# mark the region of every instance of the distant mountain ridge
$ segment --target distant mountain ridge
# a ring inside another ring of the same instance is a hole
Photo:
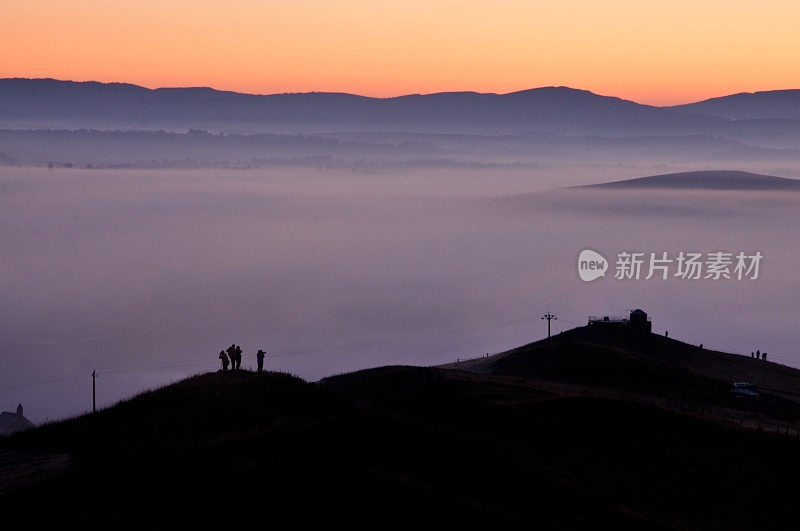
[[[150,89],[125,83],[74,82],[51,79],[0,78],[0,121],[27,120],[101,120],[133,124],[172,121],[203,126],[210,124],[235,123],[333,124],[344,127],[378,127],[390,125],[451,130],[480,127],[491,129],[527,130],[539,127],[588,127],[598,129],[610,127],[643,128],[686,127],[699,124],[715,125],[718,119],[656,107],[567,87],[544,87],[504,94],[465,92],[451,92],[421,95],[416,94],[387,98],[377,98],[341,93],[316,92],[257,95],[223,91],[203,87]]]
[[[750,119],[777,119],[796,120],[800,119],[800,89],[764,91],[750,93],[741,93],[708,99],[703,101],[688,104],[669,107],[670,109],[678,111],[699,113],[722,118],[735,120]]]
[[[315,92],[260,95],[218,90],[207,87],[175,87],[151,89],[128,83],[76,82],[52,79],[0,78],[0,128],[14,127],[121,128],[207,129],[259,131],[375,131],[500,133],[553,132],[587,134],[708,134],[716,136],[748,133],[756,138],[778,134],[795,137],[800,129],[800,89],[735,94],[683,105],[658,107],[563,86],[542,87],[503,94],[470,92],[448,92],[380,98],[343,93]]]

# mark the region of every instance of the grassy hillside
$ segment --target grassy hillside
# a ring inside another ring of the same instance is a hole
[[[748,418],[771,419],[785,423],[796,430],[800,429],[800,371],[780,364],[712,350],[655,334],[632,334],[621,328],[600,325],[576,328],[544,340],[489,357],[450,364],[447,368],[498,376],[527,378],[532,385],[569,394],[594,395],[637,400],[666,407],[677,406],[681,409],[726,408]],[[742,381],[757,382],[761,398],[756,401],[735,400],[730,393],[732,383]]]
[[[700,401],[716,404],[729,399],[725,379],[714,376],[716,365],[734,373],[755,359],[734,359],[659,337],[603,336],[585,328],[500,355],[450,367],[386,367],[337,376],[313,385],[283,374],[204,374],[142,395],[101,412],[47,426],[1,441],[3,454],[41,459],[47,455],[70,456],[62,470],[3,489],[0,477],[0,509],[5,515],[22,515],[29,525],[67,525],[127,529],[175,527],[215,528],[239,525],[339,525],[365,527],[437,525],[506,527],[652,529],[785,528],[794,521],[795,478],[800,474],[799,438],[750,429],[659,404]],[[798,378],[797,372],[765,362],[756,369],[772,374],[776,385]],[[766,416],[779,411],[790,420],[795,402],[775,395]]]

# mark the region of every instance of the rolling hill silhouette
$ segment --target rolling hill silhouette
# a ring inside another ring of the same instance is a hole
[[[764,361],[709,350],[652,334],[633,334],[623,329],[588,325],[504,353],[440,367],[381,367],[338,376],[313,384],[279,373],[203,374],[139,396],[98,413],[41,427],[1,441],[4,454],[42,460],[45,455],[61,456],[62,472],[6,489],[0,500],[5,515],[23,515],[28,526],[186,527],[206,529],[250,523],[324,525],[339,521],[353,527],[392,525],[534,526],[538,528],[709,529],[785,528],[795,522],[794,484],[800,470],[795,434],[800,420],[800,371]],[[730,396],[731,381],[757,380],[763,399],[740,402]],[[793,434],[763,433],[770,426]]]
[[[202,129],[243,132],[389,132],[497,134],[544,133],[602,136],[695,135],[746,142],[755,156],[763,146],[790,150],[796,145],[800,127],[800,89],[736,94],[684,105],[657,107],[568,87],[543,87],[504,94],[465,92],[451,92],[379,98],[342,93],[313,92],[260,95],[218,90],[206,87],[166,88],[151,89],[126,83],[75,82],[51,79],[0,78],[0,127],[12,128],[123,129],[160,129],[173,130]]]
[[[741,93],[723,96],[688,104],[668,107],[673,110],[704,114],[717,117],[736,120],[751,119],[769,119],[800,120],[800,89],[791,90],[783,90],[763,91],[751,93]]]
[[[704,189],[709,190],[796,191],[800,191],[800,180],[751,173],[739,171],[715,170],[717,171],[695,171],[658,175],[584,186],[576,188],[606,188],[629,189]]]
[[[195,127],[240,123],[311,125],[334,125],[338,128],[401,127],[407,129],[500,129],[527,130],[539,127],[556,128],[574,126],[598,128],[623,127],[667,128],[717,124],[719,120],[646,105],[566,87],[545,87],[505,94],[483,94],[472,92],[455,92],[382,98],[323,92],[262,95],[245,94],[204,88],[167,88],[151,89],[123,83],[75,82],[50,79],[0,78],[0,119],[102,121],[132,124],[173,122]]]

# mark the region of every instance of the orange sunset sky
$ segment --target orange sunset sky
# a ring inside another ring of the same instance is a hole
[[[673,0],[668,2],[641,0],[479,1],[423,0],[294,0],[135,0],[0,0],[0,77],[50,77],[75,80],[122,81],[148,86],[203,86],[254,93],[337,91],[379,96],[450,91],[506,92],[547,85],[566,85],[652,104],[682,103],[742,91],[800,88],[800,2],[779,0]]]

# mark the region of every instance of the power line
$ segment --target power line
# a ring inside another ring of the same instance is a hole
[[[72,379],[85,374],[85,370],[81,370],[77,371],[73,371],[54,376],[32,380],[27,380],[15,382],[1,386],[0,387],[0,391],[16,390],[15,389],[52,383],[65,380]]]
[[[304,348],[295,348],[271,351],[270,358],[294,355],[312,354],[357,348],[439,337],[476,331],[524,324],[539,320],[548,320],[548,338],[551,338],[551,321],[560,319],[549,312],[543,316],[529,317],[505,321],[488,322],[452,328],[433,329],[422,332],[353,341],[336,344],[321,345]],[[208,364],[208,360],[203,358],[164,364],[142,364],[122,366],[108,366],[99,368],[107,374],[115,374],[139,371],[174,369],[189,367],[200,367]],[[0,391],[6,391],[47,384],[70,379],[85,374],[84,370],[77,370],[43,378],[14,382],[0,386]],[[748,353],[708,344],[705,346],[720,351],[745,355]],[[797,364],[797,360],[790,360],[777,356],[770,356],[774,360]],[[581,326],[578,322],[563,317],[559,320]]]
[[[444,336],[480,330],[510,326],[532,322],[538,317],[528,317],[509,321],[471,325],[457,328],[445,329],[437,329],[424,332],[366,340],[362,340],[346,343],[314,347],[287,349],[272,351],[271,357],[302,353],[312,353],[335,350],[340,350],[355,347],[398,342]]]
[[[320,345],[304,348],[296,348],[275,350],[270,353],[271,358],[295,355],[312,354],[362,347],[425,339],[489,329],[526,324],[541,318],[537,316],[530,316],[522,318],[505,321],[484,322],[460,327],[435,329],[414,333],[353,341],[338,344]],[[204,358],[163,364],[143,364],[116,366],[100,366],[100,370],[107,374],[116,374],[129,372],[206,366],[208,360]],[[43,378],[14,382],[0,386],[0,391],[6,391],[58,382],[79,377],[84,374],[83,369]],[[580,323],[562,317],[561,320],[573,324],[579,325]]]
[[[436,329],[416,333],[354,341],[339,344],[321,345],[305,348],[296,348],[271,351],[270,357],[281,357],[290,355],[311,354],[368,346],[385,344],[438,337],[495,328],[511,326],[528,323],[538,319],[532,316],[513,320],[494,322],[487,322],[454,328]],[[208,361],[204,358],[165,364],[143,364],[123,366],[109,366],[100,368],[105,374],[114,374],[146,370],[180,368],[206,365]],[[50,377],[14,382],[0,386],[0,391],[6,391],[46,384],[78,377],[86,373],[82,370],[77,370]]]

